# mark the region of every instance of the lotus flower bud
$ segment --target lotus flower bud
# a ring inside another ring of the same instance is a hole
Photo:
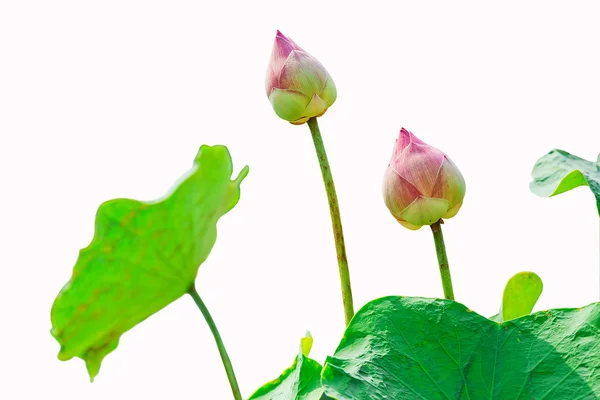
[[[442,218],[450,218],[456,215],[462,204],[466,188],[465,182],[461,173],[452,161],[441,151],[423,142],[406,129],[402,128],[399,137],[396,141],[392,156],[385,174],[383,186],[384,201],[390,212],[400,224],[407,228],[415,230],[424,225],[429,225],[433,224]]]
[[[335,85],[331,77],[321,63],[280,32],[277,32],[266,76],[266,92],[276,114],[280,117],[294,124],[302,124],[312,117],[317,117],[323,115],[336,99],[337,93]]]

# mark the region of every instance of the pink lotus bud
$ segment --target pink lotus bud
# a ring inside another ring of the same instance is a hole
[[[399,223],[407,228],[415,230],[424,225],[430,225],[442,218],[450,218],[456,215],[462,204],[466,188],[465,182],[462,175],[456,166],[444,153],[420,140],[410,132],[402,127],[399,137],[396,141],[393,153],[384,177],[383,190],[384,199],[386,206]]]
[[[278,31],[277,32],[266,77],[266,92],[276,114],[280,117],[294,124],[302,124],[312,117],[321,116],[335,101],[337,94],[335,85],[330,75],[318,60],[306,52],[291,40]]]

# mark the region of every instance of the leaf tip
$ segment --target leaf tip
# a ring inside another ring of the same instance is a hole
[[[308,331],[306,331],[305,335],[301,340],[300,349],[302,353],[305,357],[308,357],[312,348],[313,343],[313,339],[311,333]]]
[[[72,357],[72,355],[70,355],[65,351],[63,346],[61,346],[61,348],[57,356],[58,360],[63,361],[67,361],[71,359]]]
[[[93,383],[99,372],[101,364],[101,358],[100,360],[96,359],[87,359],[85,360],[86,364],[86,367],[90,381],[90,383]]]
[[[98,376],[99,368],[98,369],[94,369],[89,365],[91,364],[86,364],[87,369],[88,371],[88,375],[90,378],[90,383],[94,383],[94,379]]]
[[[238,185],[245,179],[249,172],[249,166],[247,165],[245,166],[244,166],[237,176],[234,181]]]
[[[202,164],[203,160],[210,162],[209,160],[220,160],[225,159],[229,161],[230,168],[232,164],[230,153],[228,149],[225,145],[216,145],[212,146],[204,144],[200,146],[200,147],[194,160],[194,164]]]

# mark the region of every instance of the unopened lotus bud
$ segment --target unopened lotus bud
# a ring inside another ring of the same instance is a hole
[[[266,76],[266,92],[276,114],[280,117],[294,124],[302,124],[312,117],[317,117],[323,115],[336,99],[337,94],[335,85],[331,77],[321,63],[280,32],[277,31],[272,53]]]
[[[444,153],[420,140],[410,132],[402,127],[399,137],[396,141],[393,153],[384,177],[383,190],[384,199],[386,206],[399,223],[407,228],[415,230],[424,225],[431,225],[443,218],[450,218],[456,215],[462,204],[466,188],[465,182],[462,175],[454,163]]]

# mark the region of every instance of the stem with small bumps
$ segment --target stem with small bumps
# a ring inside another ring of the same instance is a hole
[[[454,295],[450,272],[441,225],[444,221],[440,219],[440,220],[430,226],[433,233],[436,250],[442,283],[445,298],[447,299],[454,300]]]
[[[319,163],[328,199],[333,230],[340,278],[346,326],[349,324],[354,315],[352,293],[343,232],[340,213],[337,196],[332,175],[324,145],[316,117],[312,117],[307,122],[311,132]]]

